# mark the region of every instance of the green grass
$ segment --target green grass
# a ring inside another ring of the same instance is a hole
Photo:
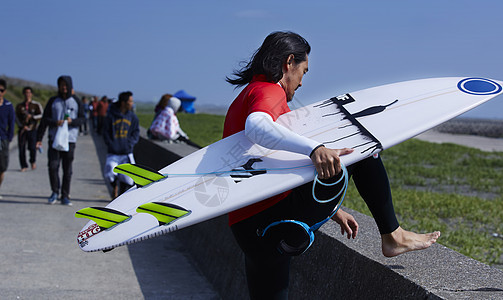
[[[217,141],[221,139],[223,130],[224,120],[224,116],[213,115],[205,114],[197,114],[197,122],[194,122],[194,115],[186,114],[178,114],[179,123],[182,128],[187,134],[191,140],[195,142],[195,143],[204,147]]]
[[[383,152],[382,157],[390,179],[396,214],[402,227],[406,229],[421,232],[442,231],[440,243],[463,254],[488,264],[501,265],[503,252],[503,189],[503,152],[491,153],[452,144],[436,144],[415,140],[410,140]],[[370,215],[368,208],[358,195],[356,189],[352,184],[344,205],[361,212]],[[496,232],[500,237],[493,237]]]
[[[503,247],[503,176],[503,152],[491,153],[452,144],[437,144],[414,140],[410,140],[383,152],[382,157],[389,175],[396,212],[401,226],[406,229],[421,232],[442,231],[440,243],[463,254],[490,265],[503,265]],[[182,127],[193,141],[204,146],[221,139],[224,116],[198,114],[178,114]],[[351,183],[344,205],[348,207],[369,215],[369,210]],[[148,127],[152,120],[152,113],[139,112],[141,126]],[[496,232],[500,237],[493,237]]]
[[[192,114],[178,113],[177,115],[182,129],[189,137],[193,142],[203,147],[213,143],[221,139],[223,130],[224,116],[204,114]],[[153,113],[144,112],[140,110],[137,114],[139,118],[141,127],[149,128],[152,122],[153,117]]]

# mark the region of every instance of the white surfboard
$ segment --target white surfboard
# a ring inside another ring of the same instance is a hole
[[[83,251],[107,250],[177,230],[221,215],[249,205],[313,180],[315,171],[308,156],[285,151],[275,151],[266,139],[262,141],[268,148],[251,143],[242,131],[204,148],[160,170],[158,174],[133,166],[125,166],[123,172],[131,175],[139,185],[124,193],[104,208],[89,208],[78,211],[75,216],[91,219],[78,234],[77,241]],[[503,82],[482,78],[449,77],[417,80],[385,85],[342,95],[306,106],[283,115],[278,119],[279,123],[302,135],[309,137],[331,148],[354,148],[354,152],[341,158],[344,164],[349,165],[402,142],[469,110],[501,94]]]

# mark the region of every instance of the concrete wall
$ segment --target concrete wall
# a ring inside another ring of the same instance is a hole
[[[293,259],[291,272],[290,299],[503,299],[503,271],[491,267],[464,256],[439,244],[434,245],[426,250],[409,253],[393,258],[385,258],[380,252],[380,237],[373,219],[357,212],[346,209],[355,216],[360,225],[360,232],[356,240],[348,240],[340,234],[340,230],[336,222],[330,221],[317,232],[315,244],[303,255]],[[243,269],[243,257],[228,228],[226,215],[174,233],[183,243],[199,268],[224,299],[248,299],[245,275]],[[197,149],[184,145],[153,142],[147,139],[142,130],[142,137],[134,152],[137,162],[155,169],[159,169]]]

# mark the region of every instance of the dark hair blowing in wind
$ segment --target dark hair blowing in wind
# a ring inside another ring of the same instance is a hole
[[[283,77],[283,66],[290,54],[294,54],[294,62],[297,64],[305,61],[311,50],[309,43],[302,37],[294,32],[286,32],[274,32],[268,35],[259,49],[257,49],[248,63],[241,69],[233,72],[234,78],[226,77],[226,81],[238,87],[248,84],[252,79],[254,75],[262,74],[266,76],[267,80],[276,83]]]

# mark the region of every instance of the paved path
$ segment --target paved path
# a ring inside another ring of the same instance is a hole
[[[483,151],[494,152],[503,152],[503,138],[490,138],[481,136],[467,135],[458,135],[443,133],[434,130],[430,130],[415,137],[419,139],[430,142],[439,143],[451,143],[465,146],[479,149]]]
[[[191,259],[185,254],[180,242],[172,236],[167,235],[125,247],[120,247],[108,253],[86,253],[80,250],[76,242],[76,236],[87,220],[74,218],[74,213],[79,209],[90,206],[105,206],[110,200],[109,191],[103,179],[101,167],[104,161],[106,153],[101,137],[88,135],[78,137],[71,190],[72,208],[61,204],[47,205],[47,199],[50,194],[49,181],[47,171],[47,153],[39,154],[37,159],[38,169],[21,173],[19,168],[17,143],[11,142],[10,165],[0,191],[3,198],[0,202],[0,299],[218,299],[219,297],[206,280],[193,265]],[[44,147],[47,148],[47,143],[44,139]]]

